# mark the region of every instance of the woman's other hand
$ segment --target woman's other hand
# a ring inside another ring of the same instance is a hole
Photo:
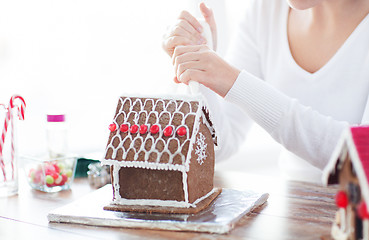
[[[176,75],[175,82],[188,84],[189,81],[195,81],[204,85],[220,95],[220,96],[225,97],[228,92],[232,87],[240,72],[239,70],[230,65],[220,57],[206,45],[196,45],[194,46],[180,46],[176,47],[173,53],[172,59]]]
[[[168,54],[171,58],[172,57],[174,50],[177,46],[182,46],[197,45],[206,44],[206,39],[202,36],[203,28],[196,18],[186,11],[182,11],[176,23],[172,26],[168,32],[164,37],[163,44],[162,43],[163,48]],[[212,32],[213,44],[215,50],[216,48],[216,34],[217,34],[215,21],[213,11],[209,8],[202,2],[199,7],[202,14],[205,20],[209,25]]]
[[[213,50],[216,51],[217,49],[217,29],[215,20],[214,15],[212,9],[208,8],[204,3],[200,3],[199,7],[202,14],[205,20],[209,25],[212,33],[213,46]]]

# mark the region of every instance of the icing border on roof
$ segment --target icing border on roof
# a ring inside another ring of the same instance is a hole
[[[202,113],[203,102],[199,102],[198,110],[196,114],[195,120],[193,126],[193,130],[192,135],[190,139],[189,148],[187,154],[186,160],[184,165],[187,172],[189,171],[189,166],[192,153],[195,143],[197,134],[198,134],[200,126],[200,118],[201,118],[203,114]]]

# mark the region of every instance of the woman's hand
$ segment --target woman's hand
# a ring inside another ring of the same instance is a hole
[[[162,45],[165,51],[172,57],[174,50],[177,46],[184,46],[195,45],[206,44],[206,39],[202,35],[203,29],[201,25],[196,18],[186,11],[182,11],[179,17],[177,22],[169,31],[164,37]],[[200,10],[206,21],[209,25],[212,32],[214,51],[216,48],[216,34],[217,34],[215,21],[214,19],[214,15],[211,9],[206,7],[205,3],[200,3]]]
[[[195,81],[204,85],[220,95],[220,96],[225,97],[228,92],[232,87],[240,72],[239,70],[231,66],[206,45],[196,45],[194,46],[177,46],[174,51],[172,58],[176,76],[174,80],[178,83],[183,83],[188,84],[189,81]]]
[[[213,49],[215,52],[217,49],[217,31],[216,24],[214,16],[213,11],[209,8],[202,2],[199,6],[201,13],[203,16],[206,22],[209,24],[212,35]]]

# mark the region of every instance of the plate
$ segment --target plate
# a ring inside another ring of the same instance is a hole
[[[112,195],[112,186],[109,184],[67,205],[58,208],[48,213],[48,219],[50,222],[65,223],[71,223],[96,226],[113,227],[118,227],[180,231],[204,232],[222,234],[227,233],[233,229],[239,219],[253,210],[266,202],[269,196],[269,193],[256,193],[252,191],[242,191],[231,189],[223,189],[221,193],[207,209],[195,214],[156,214],[125,212],[116,212],[104,210],[103,207],[111,202]]]

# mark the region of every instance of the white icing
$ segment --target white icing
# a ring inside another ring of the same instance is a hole
[[[180,156],[183,165],[186,161],[186,157],[182,153],[183,146],[188,143],[191,145],[188,126],[184,123],[189,116],[195,116],[195,125],[198,120],[196,117],[201,107],[200,103],[196,112],[194,112],[190,103],[184,101],[180,102],[171,99],[166,105],[164,100],[160,99],[155,102],[151,99],[147,99],[143,102],[142,99],[138,98],[133,101],[129,98],[124,99],[120,98],[121,104],[121,108],[113,121],[118,127],[115,135],[107,147],[106,150],[112,149],[112,159],[116,159],[117,154],[120,149],[123,153],[122,159],[126,159],[129,152],[134,151],[134,156],[131,162],[137,161],[139,157],[139,153],[144,153],[144,161],[147,162],[151,154],[155,152],[157,157],[156,162],[160,165],[159,161],[162,154],[167,153],[169,157],[169,164],[172,164],[175,156]],[[163,115],[167,115],[169,119],[169,124],[166,125],[173,127],[173,134],[168,138],[166,142],[163,139],[163,131],[159,131],[157,136],[152,135],[149,131],[144,135],[138,134],[127,134],[123,139],[120,133],[117,118],[123,116],[125,124],[129,118],[133,118],[133,123],[138,124],[139,119],[144,115],[146,116],[145,123],[150,128],[149,122],[150,116],[155,116],[156,121],[152,124],[157,124],[160,128],[159,120]],[[152,110],[155,110],[160,102],[163,106],[163,112],[151,111],[147,111],[144,109],[149,101],[152,105]],[[180,125],[176,127],[172,125],[173,119],[176,115],[182,116]],[[185,127],[187,135],[178,137],[176,133],[179,127]],[[169,143],[175,143],[177,146],[177,150],[173,153],[170,152],[169,147]],[[184,104],[188,106],[190,112],[186,115],[180,111]],[[130,108],[128,115],[123,111],[123,106],[129,102]],[[161,151],[155,148],[158,142],[162,142],[165,148]],[[134,112],[132,108],[138,104],[140,110],[138,113]],[[169,107],[175,106],[175,110],[172,114],[166,109]],[[138,150],[134,147],[136,141],[142,142]],[[126,150],[123,146],[126,141],[131,141],[129,146]],[[117,137],[119,144],[117,147],[112,146]],[[152,142],[149,149],[146,148],[148,142]],[[185,139],[181,144],[179,137]],[[193,129],[193,134],[196,134],[196,129]],[[140,167],[139,163],[136,167]]]
[[[121,198],[118,202],[118,200],[113,201],[112,204],[123,205],[130,205],[149,206],[160,206],[171,207],[186,208],[193,207],[194,205],[183,201],[167,200],[146,199],[127,199]]]
[[[192,204],[196,205],[200,202],[205,199],[211,195],[215,192],[215,191],[214,187],[210,192],[194,201],[194,203]]]
[[[189,203],[188,194],[188,188],[187,177],[187,173],[188,172],[184,171],[182,173],[182,181],[184,194],[184,198],[186,203]]]
[[[337,220],[333,223],[332,227],[331,232],[332,237],[337,240],[345,240],[350,239],[350,234],[354,233],[352,227],[350,223],[352,220],[352,214],[351,216],[352,209],[350,210],[351,209],[340,208],[338,211],[338,221],[340,226],[338,226],[337,221]]]
[[[119,175],[119,173],[120,167],[116,165],[114,165],[113,170],[113,174],[112,172],[113,178],[114,180],[112,184],[113,184],[114,194],[114,199],[112,200],[118,200],[118,202],[121,198],[120,192]]]
[[[134,162],[130,161],[120,161],[109,159],[105,160],[101,160],[102,164],[107,165],[112,165],[122,167],[130,167],[141,168],[157,170],[166,170],[179,171],[184,172],[182,171],[187,171],[185,167],[186,166],[179,165],[175,165],[167,163],[158,163],[150,162],[138,161]]]
[[[341,230],[344,232],[346,229],[346,216],[347,218],[345,208],[341,208],[339,209],[341,224]]]
[[[203,164],[205,159],[206,159],[207,155],[206,156],[207,144],[205,142],[205,136],[200,132],[196,142],[197,146],[196,147],[195,153],[198,157],[197,158],[197,162],[201,165]]]
[[[187,172],[189,169],[189,167],[191,156],[192,158],[191,154],[193,150],[195,141],[196,140],[196,136],[199,131],[200,125],[200,119],[202,115],[203,117],[203,121],[205,120],[205,116],[203,116],[202,105],[203,104],[199,103],[199,110],[197,111],[195,120],[193,128],[193,133],[191,137],[190,142],[189,148],[186,160],[185,165]]]
[[[346,233],[339,228],[336,223],[333,223],[331,230],[331,235],[334,239],[339,240],[347,240],[349,239],[349,235],[350,234]]]
[[[126,198],[115,199],[111,202],[112,204],[121,205],[129,205],[150,206],[159,206],[172,207],[185,208],[196,207],[196,205],[214,193],[214,189],[213,188],[210,192],[194,201],[194,203],[191,203],[183,201],[167,200],[147,199],[124,199]]]

